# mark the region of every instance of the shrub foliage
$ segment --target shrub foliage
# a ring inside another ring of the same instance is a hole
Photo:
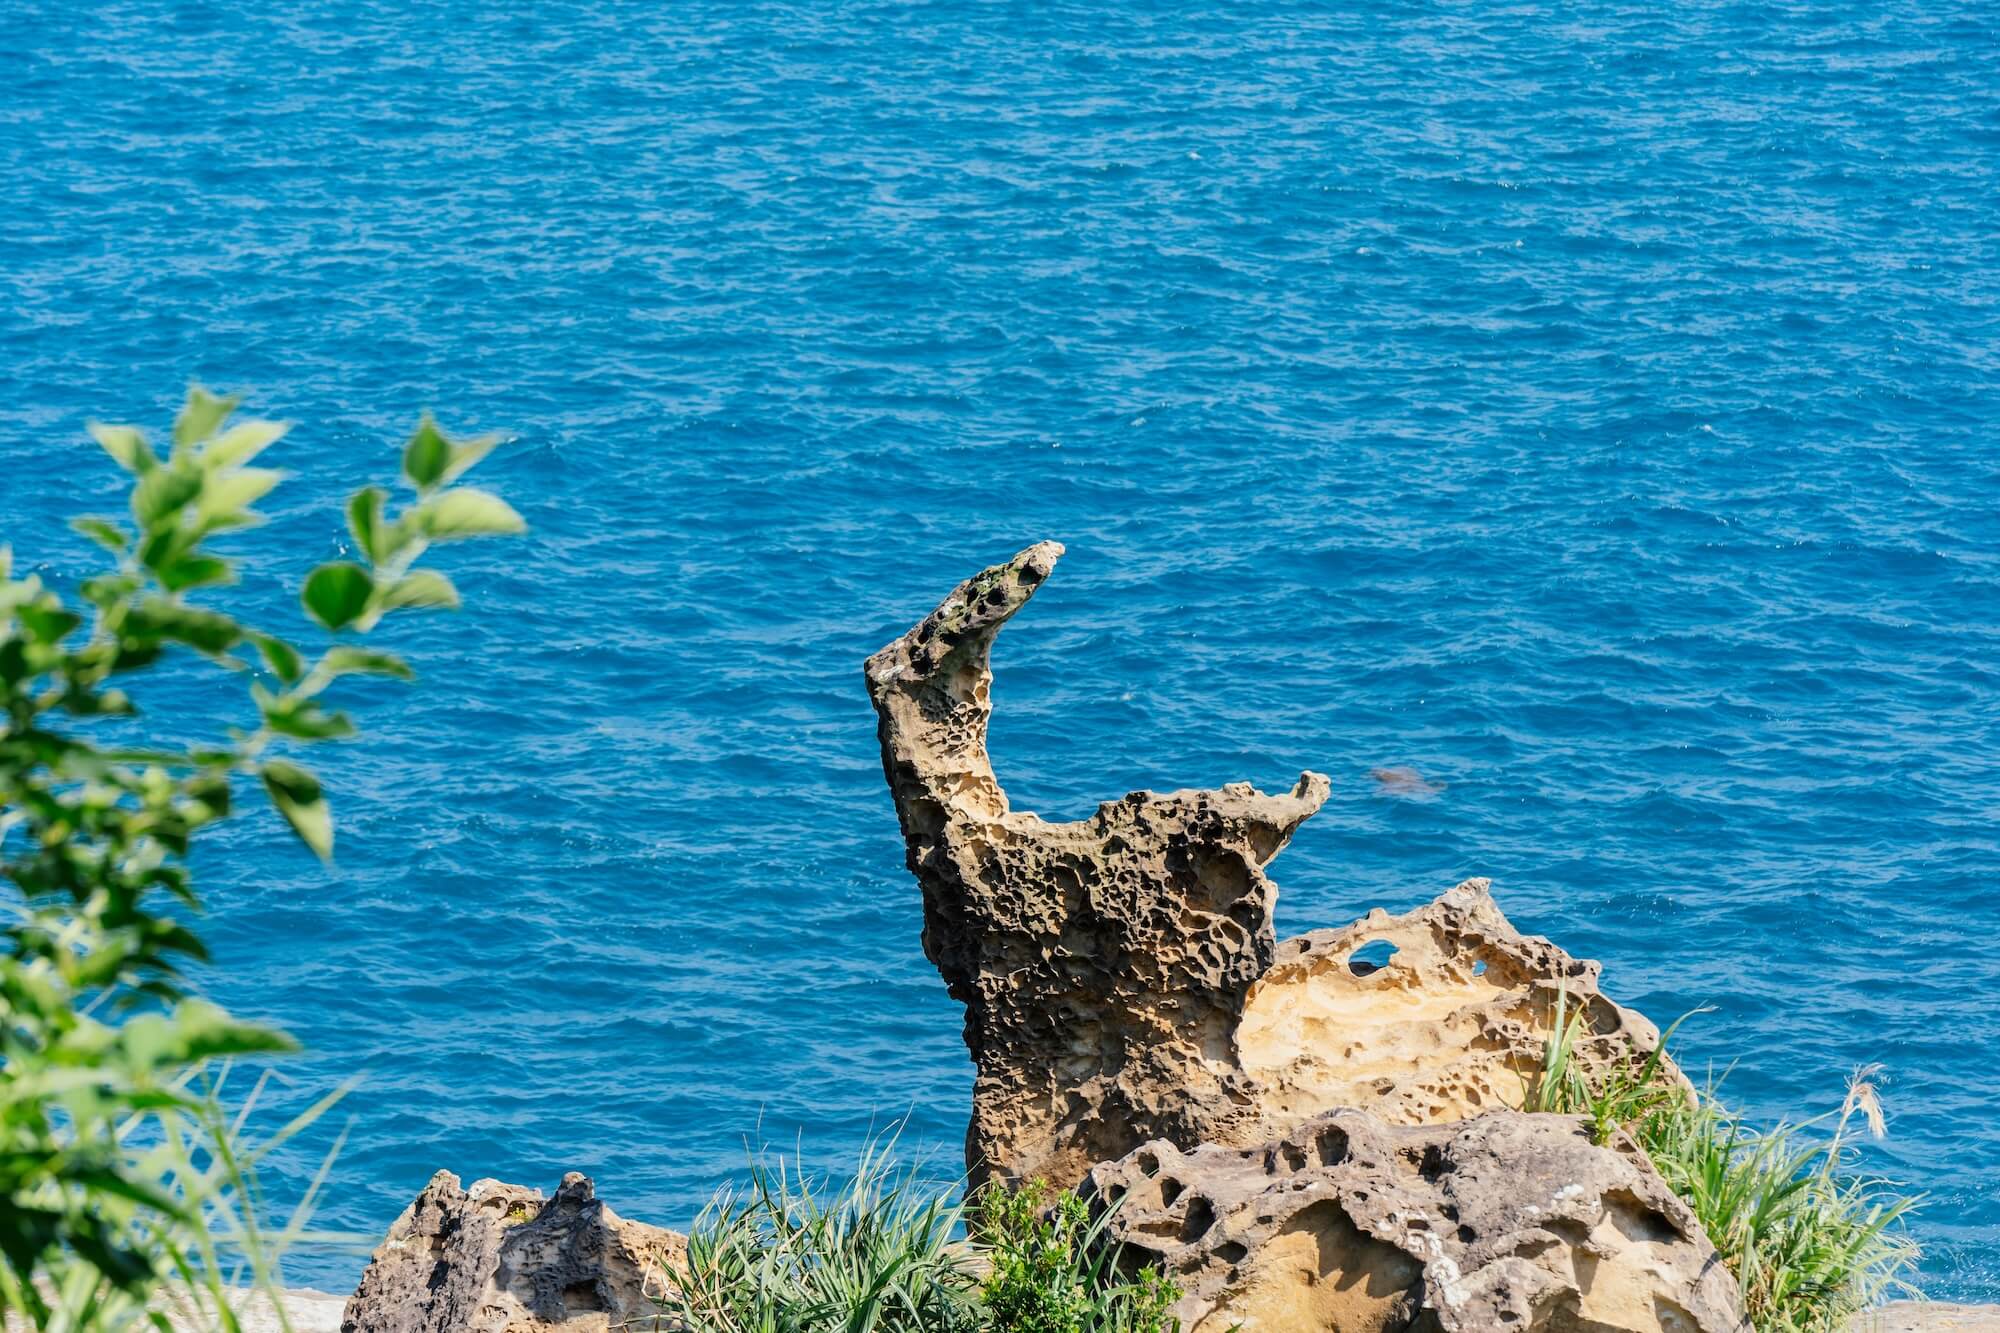
[[[981,1199],[980,1222],[991,1265],[982,1290],[995,1333],[1175,1333],[1180,1325],[1168,1312],[1181,1294],[1156,1266],[1144,1266],[1130,1282],[1121,1278],[1117,1250],[1104,1233],[1113,1213],[1106,1209],[1093,1220],[1086,1202],[1071,1192],[1052,1197],[1038,1181],[1018,1191],[991,1188]]]
[[[226,1291],[232,1265],[269,1279],[276,1251],[298,1231],[260,1228],[251,1173],[269,1143],[245,1149],[221,1108],[210,1062],[292,1050],[283,1033],[237,1020],[191,994],[183,969],[208,957],[193,922],[201,906],[186,861],[195,834],[235,812],[239,785],[255,784],[309,849],[330,857],[335,825],[319,780],[295,758],[300,746],[352,735],[352,720],[323,702],[329,686],[354,673],[410,679],[402,659],[352,642],[391,611],[458,604],[449,580],[414,565],[435,542],[522,530],[521,519],[498,497],[452,483],[492,447],[492,438],[452,442],[426,417],[403,450],[403,477],[415,495],[392,517],[381,487],[357,492],[345,511],[358,559],[319,565],[302,584],[303,610],[331,639],[316,655],[196,600],[236,579],[232,561],[210,549],[210,539],[263,521],[255,507],[285,476],[254,461],[287,432],[282,422],[232,419],[237,400],[193,389],[160,450],[134,427],[92,424],[91,435],[130,476],[129,516],[80,518],[72,526],[106,552],[107,568],[81,581],[73,603],[0,549],[0,873],[12,886],[0,956],[0,1316],[42,1327],[105,1329],[153,1319],[170,1289],[184,1319],[234,1328]],[[191,654],[245,683],[250,726],[198,745],[162,742],[175,726],[148,727],[129,686],[168,657]],[[325,1108],[323,1103],[278,1133],[281,1140]]]

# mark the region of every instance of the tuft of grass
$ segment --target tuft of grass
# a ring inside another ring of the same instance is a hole
[[[981,1327],[972,1259],[952,1241],[963,1220],[963,1207],[924,1192],[914,1174],[895,1167],[883,1147],[866,1147],[854,1176],[838,1188],[810,1179],[779,1160],[775,1167],[755,1163],[747,1187],[723,1192],[713,1200],[690,1234],[687,1267],[659,1296],[660,1326],[697,1333],[976,1333]]]
[[[1905,1276],[1919,1259],[1919,1248],[1902,1227],[1918,1200],[1899,1196],[1889,1181],[1855,1173],[1855,1122],[1876,1138],[1884,1132],[1878,1092],[1879,1065],[1856,1070],[1837,1113],[1756,1131],[1718,1100],[1712,1088],[1698,1091],[1667,1066],[1664,1053],[1677,1021],[1647,1059],[1604,1071],[1587,1071],[1577,1054],[1584,1015],[1569,1012],[1566,993],[1557,999],[1554,1028],[1539,1066],[1525,1083],[1522,1109],[1582,1116],[1600,1145],[1624,1131],[1645,1151],[1666,1183],[1688,1204],[1742,1288],[1746,1312],[1757,1333],[1835,1333],[1885,1295],[1911,1292]]]
[[[1087,1204],[1071,1192],[1050,1198],[1046,1185],[1036,1180],[1017,1191],[992,1186],[980,1197],[979,1224],[990,1268],[982,1290],[992,1333],[1178,1333],[1180,1323],[1168,1311],[1181,1294],[1156,1265],[1142,1268],[1130,1282],[1120,1276],[1117,1248],[1105,1234],[1115,1210],[1104,1210],[1093,1222]]]
[[[785,1163],[753,1163],[748,1185],[717,1194],[689,1236],[686,1272],[668,1276],[650,1326],[679,1333],[1179,1333],[1179,1323],[1166,1311],[1181,1295],[1156,1267],[1126,1279],[1106,1232],[1110,1213],[1091,1219],[1089,1206],[1073,1193],[1053,1194],[1039,1182],[1017,1191],[990,1185],[971,1206],[929,1191],[918,1174],[894,1165],[887,1145],[869,1145],[851,1178],[837,1185],[810,1179]],[[962,1239],[969,1222],[977,1240]]]

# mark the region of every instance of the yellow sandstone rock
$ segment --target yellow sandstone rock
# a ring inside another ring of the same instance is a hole
[[[1587,1069],[1657,1051],[1659,1032],[1600,993],[1597,966],[1512,929],[1479,879],[1465,882],[1422,909],[1278,942],[1271,922],[1277,889],[1264,869],[1329,795],[1328,779],[1309,771],[1285,794],[1235,784],[1212,791],[1136,792],[1060,825],[1011,807],[986,754],[992,639],[1049,576],[1063,548],[1043,542],[961,584],[924,621],[867,660],[886,774],[925,904],[924,948],[966,1010],[965,1036],[977,1069],[967,1156],[974,1179],[1043,1179],[1124,1203],[1112,1223],[1133,1256],[1158,1259],[1187,1294],[1178,1311],[1192,1333],[1610,1333],[1730,1333],[1743,1321],[1736,1286],[1698,1225],[1641,1154],[1594,1146],[1573,1119],[1516,1111],[1562,1007],[1585,1017],[1576,1057]]]
[[[1658,1031],[1597,991],[1598,967],[1514,930],[1476,879],[1405,917],[1375,913],[1355,925],[1278,943],[1271,923],[1277,888],[1264,869],[1329,795],[1328,779],[1307,771],[1289,793],[1267,794],[1241,783],[1211,791],[1133,792],[1080,821],[1056,824],[1011,807],[986,755],[992,639],[1051,573],[1063,548],[1043,542],[961,584],[919,625],[868,659],[865,678],[877,712],[884,765],[925,905],[924,947],[967,1012],[965,1033],[977,1070],[967,1163],[974,1176],[1073,1184],[1091,1167],[1159,1137],[1181,1146],[1255,1144],[1331,1107],[1360,1106],[1394,1123],[1451,1120],[1518,1103],[1562,995],[1587,1015],[1586,1064],[1655,1049]],[[1379,940],[1396,949],[1380,968],[1356,956]]]

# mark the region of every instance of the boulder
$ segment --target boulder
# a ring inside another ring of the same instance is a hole
[[[1350,927],[1278,943],[1272,920],[1277,888],[1264,869],[1331,792],[1327,777],[1305,771],[1290,791],[1268,795],[1243,782],[1205,791],[1133,792],[1080,821],[1055,824],[1011,807],[987,757],[992,640],[1049,576],[1064,548],[1043,542],[959,585],[931,614],[865,664],[886,773],[925,906],[924,949],[966,1011],[965,1038],[977,1068],[966,1158],[973,1180],[1043,1178],[1062,1188],[1149,1139],[1244,1146],[1265,1140],[1332,1106],[1365,1105],[1394,1121],[1452,1120],[1516,1100],[1549,1032],[1559,995],[1588,1014],[1584,1062],[1632,1058],[1657,1046],[1657,1030],[1598,993],[1596,966],[1514,931],[1476,879],[1405,917],[1377,913]],[[1378,968],[1354,955],[1379,938],[1399,950]]]
[[[554,1198],[545,1199],[539,1191],[488,1179],[463,1189],[455,1175],[440,1170],[390,1229],[344,1308],[341,1333],[596,1333],[613,1328],[654,1328],[657,1296],[672,1273],[685,1266],[686,1238],[678,1233],[622,1219],[595,1197],[592,1181],[577,1172],[565,1176]]]
[[[1174,1310],[1190,1333],[1423,1333],[1718,1333],[1745,1328],[1737,1285],[1689,1212],[1638,1151],[1595,1146],[1577,1118],[1498,1111],[1453,1124],[1391,1124],[1365,1112],[1341,1109],[1306,1120],[1289,1133],[1247,1149],[1204,1146],[1187,1152],[1161,1140],[1092,1171],[1085,1188],[1128,1264],[1159,1263],[1185,1294]]]

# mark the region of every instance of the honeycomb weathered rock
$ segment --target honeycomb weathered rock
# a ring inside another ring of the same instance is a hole
[[[1745,1327],[1736,1283],[1690,1213],[1639,1152],[1594,1146],[1577,1118],[1499,1111],[1451,1124],[1391,1125],[1363,1111],[1339,1110],[1316,1117],[1268,1142],[1247,1148],[1202,1147],[1184,1153],[1162,1140],[1093,1170],[1086,1188],[1098,1209],[1116,1204],[1108,1225],[1128,1264],[1158,1263],[1185,1293],[1174,1311],[1192,1333],[1494,1333],[1725,1333]]]
[[[1063,548],[1043,542],[961,584],[919,625],[868,659],[865,678],[878,715],[884,765],[925,905],[924,948],[966,1010],[965,1036],[977,1069],[967,1157],[972,1174],[1073,1184],[1090,1167],[1156,1137],[1181,1145],[1254,1143],[1334,1105],[1365,1105],[1391,1120],[1455,1119],[1517,1100],[1564,994],[1588,1016],[1585,1062],[1628,1058],[1658,1045],[1654,1028],[1597,993],[1597,967],[1514,931],[1476,879],[1402,918],[1377,912],[1356,925],[1278,944],[1272,922],[1277,888],[1264,869],[1329,795],[1328,779],[1307,771],[1289,793],[1266,794],[1242,783],[1211,791],[1134,792],[1078,822],[1052,823],[1011,808],[987,757],[992,639],[1049,575]],[[1353,955],[1378,938],[1400,950],[1374,971]]]

